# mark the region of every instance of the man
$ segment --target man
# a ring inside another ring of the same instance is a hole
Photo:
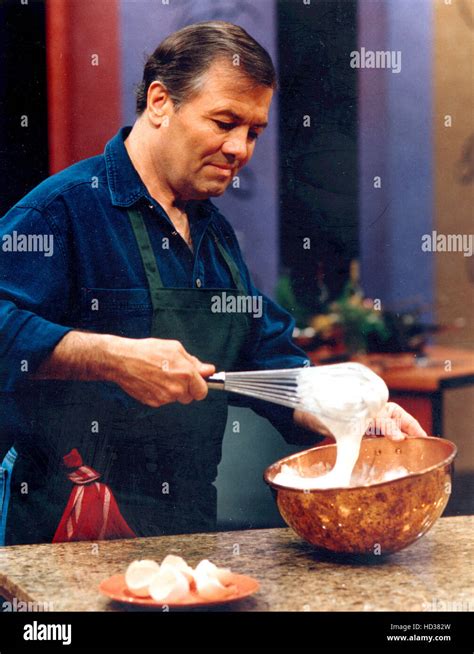
[[[217,288],[230,296],[261,296],[249,276],[232,229],[208,198],[223,194],[235,174],[250,160],[257,140],[266,127],[276,76],[269,54],[240,27],[215,21],[188,26],[166,38],[148,60],[137,96],[137,119],[133,128],[125,127],[107,144],[103,155],[79,162],[42,183],[16,204],[2,220],[0,233],[28,245],[37,234],[54,246],[50,251],[24,251],[20,246],[2,253],[0,264],[1,396],[1,431],[14,444],[4,459],[2,537],[5,544],[152,535],[210,530],[216,522],[216,478],[227,414],[227,395],[208,391],[205,379],[218,370],[300,367],[307,364],[306,356],[291,341],[293,323],[289,315],[265,297],[261,318],[248,313],[213,312],[210,307]],[[315,443],[318,424],[305,414],[261,403],[248,403],[272,421],[290,442]],[[398,414],[402,431],[414,436],[425,434],[413,418],[394,405],[383,415]]]

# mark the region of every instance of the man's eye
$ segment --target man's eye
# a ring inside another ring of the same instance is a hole
[[[220,129],[222,129],[226,131],[228,131],[232,130],[235,126],[235,124],[233,123],[228,123],[215,120],[217,121],[214,121]]]
[[[221,121],[215,120],[214,119],[215,124],[221,129],[228,132],[235,128],[237,125],[234,123],[229,123]],[[255,141],[258,139],[259,135],[258,133],[254,131],[250,131],[248,135],[248,137],[251,141]]]

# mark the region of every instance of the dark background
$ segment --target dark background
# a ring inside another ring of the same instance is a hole
[[[0,5],[0,174],[1,183],[0,204],[0,215],[4,214],[9,208],[31,189],[48,176],[47,100],[45,45],[45,7],[43,1],[30,0],[28,10],[17,0],[1,0]],[[24,135],[19,116],[27,116],[29,127],[27,140]]]
[[[319,265],[322,269],[331,299],[338,295],[347,279],[350,260],[358,256],[357,179],[357,71],[347,65],[349,53],[357,48],[357,2],[344,0],[319,1],[311,6],[311,15],[303,3],[284,0],[278,3],[280,90],[280,206],[281,264],[291,271],[295,294],[317,313],[318,299],[315,278]],[[310,115],[311,129],[304,126],[304,115]],[[310,237],[310,249],[303,249],[303,239]]]

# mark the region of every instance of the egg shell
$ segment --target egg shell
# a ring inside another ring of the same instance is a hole
[[[184,598],[188,593],[190,588],[188,580],[180,571],[176,570],[173,566],[168,565],[161,568],[159,573],[154,577],[149,589],[151,596],[155,601],[165,603],[178,602]]]
[[[186,562],[183,558],[175,555],[170,554],[166,556],[163,560],[161,564],[161,568],[165,568],[168,566],[172,567],[182,573],[187,579],[190,584],[194,581],[193,570]]]
[[[207,574],[201,570],[200,573],[195,574],[196,590],[201,598],[211,601],[217,601],[226,598],[229,594],[229,589],[220,583],[216,577]]]
[[[205,574],[209,576],[218,580],[221,584],[226,585],[230,584],[232,581],[232,571],[228,568],[220,568],[207,559],[204,559],[197,565],[194,571],[195,575]]]
[[[225,586],[232,584],[233,580],[233,573],[232,573],[230,568],[217,568],[217,570],[216,575],[219,582]]]
[[[150,560],[135,560],[129,565],[125,574],[125,582],[130,592],[137,597],[146,597],[150,596],[149,585],[153,579],[159,572],[160,567],[156,561]]]

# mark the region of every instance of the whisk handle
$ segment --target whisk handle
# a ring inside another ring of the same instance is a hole
[[[225,390],[225,385],[223,381],[208,381],[207,383],[208,389],[213,390]]]
[[[225,390],[225,373],[217,373],[207,379],[207,385],[210,390]]]

